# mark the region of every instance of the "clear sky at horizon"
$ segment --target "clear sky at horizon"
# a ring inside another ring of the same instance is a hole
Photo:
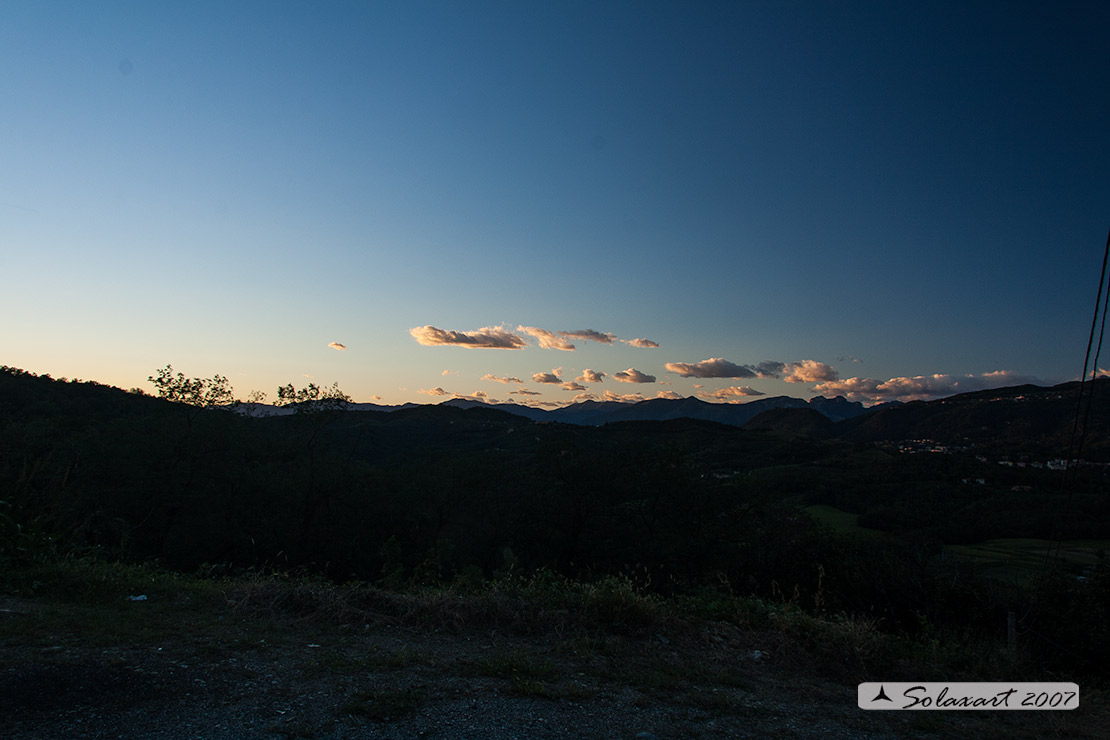
[[[1073,380],[1081,369],[1110,215],[1110,5],[1102,2],[547,2],[42,2],[0,4],[0,364],[153,391],[146,377],[168,363],[189,376],[227,375],[239,396],[287,383],[337,383],[358,401],[433,402],[457,395],[560,405],[577,398],[688,396],[738,402],[764,395],[842,395],[867,402],[929,398],[996,385]]]

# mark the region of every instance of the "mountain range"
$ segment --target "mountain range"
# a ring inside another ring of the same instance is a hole
[[[1024,385],[961,394],[936,400],[881,404],[869,408],[840,396],[832,398],[818,396],[807,401],[787,396],[772,397],[741,404],[708,403],[692,397],[677,399],[651,399],[635,403],[587,401],[548,411],[515,404],[489,404],[468,399],[452,399],[428,408],[454,408],[468,410],[496,410],[538,422],[555,422],[583,426],[601,426],[614,423],[687,419],[814,438],[835,438],[862,443],[886,441],[926,440],[1005,454],[1063,455],[1078,442],[1086,459],[1110,459],[1110,377],[1086,384],[1081,403],[1078,381],[1048,387]],[[350,408],[375,411],[396,411],[420,405],[384,406],[353,404]]]
[[[437,405],[464,409],[477,408],[495,409],[536,421],[558,422],[584,426],[595,426],[624,421],[663,421],[683,418],[716,422],[733,426],[743,426],[764,412],[776,409],[809,409],[834,422],[850,419],[872,411],[878,407],[866,408],[859,402],[851,402],[840,396],[829,398],[819,396],[807,401],[789,396],[777,396],[741,404],[710,403],[691,397],[676,399],[651,399],[633,403],[614,401],[586,401],[551,410],[509,403],[486,403],[469,399],[455,398]],[[363,403],[349,405],[350,410],[379,411],[394,411],[412,407],[417,404],[391,406]]]

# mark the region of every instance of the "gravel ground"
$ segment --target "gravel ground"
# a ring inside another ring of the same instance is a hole
[[[0,606],[0,736],[13,740],[36,738],[125,738],[137,740],[271,740],[283,738],[496,740],[558,738],[656,739],[705,738],[853,738],[1104,737],[1109,718],[1096,697],[1072,712],[866,712],[856,708],[855,685],[821,678],[796,658],[779,655],[772,634],[745,632],[729,624],[713,623],[634,634],[502,634],[495,630],[462,628],[440,631],[397,624],[354,626],[226,616],[200,625],[167,611],[152,617],[153,628],[131,639],[59,614],[57,607],[9,599]]]

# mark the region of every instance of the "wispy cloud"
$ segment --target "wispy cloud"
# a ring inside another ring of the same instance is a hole
[[[523,338],[502,327],[485,327],[476,331],[461,331],[446,330],[427,325],[410,329],[410,333],[418,343],[428,346],[450,345],[471,348],[516,349],[524,348],[528,345]]]
[[[440,387],[436,387],[431,389],[419,389],[418,393],[434,396],[441,396],[452,395],[447,391]]]
[[[554,349],[566,351],[571,351],[575,350],[575,345],[567,341],[563,336],[558,333],[536,327],[518,326],[517,331],[529,334],[537,339],[540,347],[547,349]]]
[[[843,395],[849,400],[870,403],[897,401],[930,400],[960,393],[1031,383],[1043,385],[1043,380],[1030,376],[1023,376],[1007,369],[980,374],[955,375],[937,374],[927,376],[897,377],[884,380],[857,377],[820,383],[814,389],[817,393],[827,396]]]
[[[642,348],[660,348],[659,344],[651,340],[643,338],[636,338],[629,340],[620,340],[623,342],[628,344],[633,347]]]
[[[627,383],[652,383],[656,382],[656,377],[642,372],[633,368],[615,373],[611,376],[616,380]]]
[[[666,391],[659,391],[656,396],[656,398],[675,400],[680,400],[684,397],[678,393],[674,391],[668,390]]]
[[[501,377],[488,373],[479,378],[482,380],[491,381],[506,384],[511,384],[513,383],[520,384],[524,382],[520,379],[515,377]]]
[[[525,388],[521,388],[514,391],[510,391],[509,394],[510,395],[535,396],[542,395],[542,393]]]
[[[733,386],[710,392],[702,391],[698,395],[704,398],[711,398],[733,402],[737,402],[739,398],[765,395],[764,393],[748,386]]]
[[[613,334],[608,332],[601,332],[591,329],[581,329],[573,331],[561,331],[558,333],[567,338],[593,341],[603,344],[613,344],[618,338]]]
[[[447,376],[456,375],[460,374],[456,371],[451,370],[447,369],[442,370],[440,375],[445,377]]]
[[[602,372],[598,372],[590,369],[585,369],[580,376],[575,379],[577,382],[592,383],[599,383],[603,381],[604,377],[606,377],[606,373]]]
[[[576,395],[571,399],[571,403],[578,403],[582,402],[587,401],[597,400],[597,395],[589,392],[581,393]]]
[[[337,342],[333,341],[328,344],[328,347],[335,349],[339,351],[344,351],[348,348],[344,344]]]
[[[560,384],[564,382],[559,376],[562,368],[554,368],[550,373],[538,372],[533,374],[532,379],[535,382],[545,384]]]

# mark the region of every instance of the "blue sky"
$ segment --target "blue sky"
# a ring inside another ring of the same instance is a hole
[[[651,2],[188,2],[7,2],[0,12],[0,364],[152,391],[145,378],[167,363],[190,376],[227,375],[240,396],[286,383],[337,382],[358,401],[435,402],[455,394],[556,405],[578,398],[682,396],[741,402],[763,395],[844,395],[867,402],[924,397],[1018,382],[1062,382],[1080,373],[1110,213],[1110,63],[1104,44],[1110,9],[1105,3]],[[543,347],[545,332],[597,332],[613,341],[563,336]],[[520,339],[516,349],[476,347],[493,335]]]

